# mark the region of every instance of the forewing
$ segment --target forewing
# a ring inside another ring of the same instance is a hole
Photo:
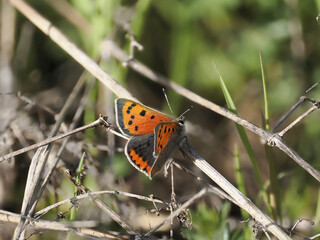
[[[155,130],[155,134],[154,153],[155,156],[158,156],[160,152],[164,149],[165,149],[169,142],[175,142],[175,139],[180,135],[181,131],[181,127],[178,122],[169,122],[165,123],[161,123],[156,126]]]
[[[151,177],[152,177],[164,166],[166,162],[178,145],[181,140],[185,135],[184,134],[184,127],[180,124],[177,122],[170,122],[166,123],[161,123],[156,126],[155,131],[154,154],[153,154],[156,159],[154,163],[151,168]]]
[[[120,98],[121,99],[116,99],[115,103],[116,107],[116,121],[118,126],[123,134],[131,136],[136,135],[153,134],[155,128],[159,123],[172,121],[171,117],[134,101],[128,99],[124,99]]]
[[[147,134],[149,135],[145,135],[135,136],[131,137],[127,143],[125,149],[125,153],[130,163],[137,169],[145,174],[151,179],[151,169],[155,161],[155,157],[153,155],[154,138],[154,134]]]

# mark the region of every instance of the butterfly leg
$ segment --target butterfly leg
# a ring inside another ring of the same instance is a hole
[[[169,158],[171,159],[167,160],[166,164],[165,162],[164,171],[164,176],[167,177],[169,168],[173,162],[173,158]]]

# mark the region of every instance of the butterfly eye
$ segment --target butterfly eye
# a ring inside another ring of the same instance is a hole
[[[185,121],[185,117],[184,116],[180,116],[178,120],[179,123],[183,125]]]

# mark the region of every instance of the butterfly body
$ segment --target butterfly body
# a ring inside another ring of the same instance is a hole
[[[125,153],[130,163],[137,169],[145,174],[151,179],[162,167],[180,142],[185,137],[184,120],[182,117],[178,119],[174,119],[167,115],[153,109],[131,100],[119,98],[115,100],[116,116],[116,121],[119,128],[122,133],[130,138],[127,143],[125,149]]]

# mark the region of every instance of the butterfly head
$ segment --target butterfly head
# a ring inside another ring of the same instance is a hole
[[[178,121],[180,125],[184,125],[185,121],[185,119],[184,115],[188,112],[194,107],[192,106],[190,106],[187,110],[182,113],[177,120]]]
[[[184,125],[185,121],[185,118],[182,114],[177,120],[180,125]]]

